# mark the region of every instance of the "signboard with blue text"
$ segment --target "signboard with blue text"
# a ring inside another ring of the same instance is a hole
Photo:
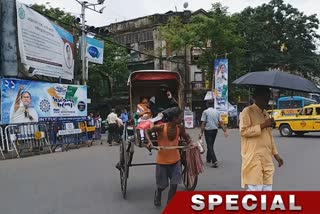
[[[85,120],[87,115],[87,86],[79,85],[72,85],[55,83],[39,82],[26,80],[12,79],[5,79],[1,79],[1,123],[4,124],[38,122],[44,122],[70,120]]]
[[[104,41],[101,41],[93,38],[87,37],[86,40],[86,45],[87,43],[86,50],[86,56],[88,60],[88,62],[96,63],[99,64],[103,64],[104,45]],[[80,41],[82,41],[81,39]]]

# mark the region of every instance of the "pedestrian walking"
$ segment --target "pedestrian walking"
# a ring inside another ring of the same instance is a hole
[[[203,135],[203,133],[204,133],[207,146],[207,151],[206,162],[212,165],[213,169],[218,167],[218,162],[214,149],[214,145],[218,130],[219,126],[223,129],[225,137],[228,137],[228,131],[221,120],[219,112],[214,108],[214,101],[212,100],[208,100],[207,103],[207,109],[203,111],[201,118],[201,132],[199,136],[200,139]]]
[[[94,127],[95,125],[94,113],[92,112],[90,112],[87,118],[87,121],[88,127]],[[88,131],[88,140],[92,140],[88,142],[88,144],[89,142],[88,147],[91,146],[92,146],[94,138],[93,140],[93,137],[94,131]]]
[[[101,141],[101,145],[102,145],[101,134],[102,120],[100,114],[97,114],[95,118],[95,132],[94,136],[96,140]]]
[[[118,125],[117,120],[118,122],[118,117],[116,113],[115,114],[115,109],[112,109],[110,113],[107,117],[108,129],[108,140],[107,140],[110,146],[112,146],[112,143],[115,139],[116,141],[117,135],[116,137],[118,130]]]
[[[119,143],[122,142],[122,138],[124,130],[124,124],[120,118],[118,116],[117,121],[117,127],[115,137],[116,135],[115,142]]]
[[[240,122],[239,127],[241,139],[241,155],[242,159],[241,178],[241,187],[246,189],[248,191],[272,191],[274,168],[272,157],[274,157],[278,163],[279,168],[284,163],[279,154],[272,135],[272,127],[274,123],[274,119],[270,118],[266,110],[267,108],[270,97],[270,91],[268,88],[258,87],[253,94],[254,104],[244,108],[240,115]]]
[[[127,131],[126,133],[127,128],[127,124],[129,120],[128,114],[126,109],[124,108],[122,111],[121,115],[120,116],[121,121],[122,119],[123,125],[123,133],[124,135],[123,137],[126,141],[127,135]]]

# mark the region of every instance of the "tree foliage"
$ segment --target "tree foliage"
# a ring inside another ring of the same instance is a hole
[[[129,71],[127,67],[127,58],[126,49],[118,46],[112,43],[105,43],[103,64],[89,64],[89,85],[90,87],[89,94],[92,99],[94,98],[97,100],[103,100],[103,98],[111,97],[111,96],[124,89],[126,90],[126,85],[129,74]]]
[[[302,75],[308,78],[315,76],[320,76],[320,56],[316,52],[316,45],[320,37],[317,33],[319,26],[319,21],[316,15],[306,15],[289,4],[284,4],[283,0],[271,0],[269,3],[261,5],[255,8],[249,7],[238,13],[229,15],[227,8],[223,6],[219,3],[213,4],[207,15],[201,15],[192,17],[189,23],[183,24],[184,19],[172,18],[161,30],[161,35],[166,40],[168,47],[174,50],[179,50],[186,45],[190,47],[198,47],[202,49],[202,54],[197,63],[200,67],[211,75],[213,70],[213,62],[215,58],[223,58],[225,53],[232,53],[226,56],[229,60],[229,83],[248,72],[274,69],[278,69]],[[234,98],[239,95],[238,91],[233,90],[229,90]]]
[[[279,69],[286,71],[297,72],[302,74],[306,77],[314,75],[319,75],[319,61],[317,60],[319,56],[315,53],[316,47],[315,43],[320,37],[316,32],[319,26],[319,21],[315,15],[308,16],[301,12],[296,8],[289,4],[284,4],[282,0],[272,0],[267,4],[263,4],[255,8],[248,7],[238,14],[235,14],[239,21],[237,26],[239,31],[247,41],[246,46],[247,50],[246,61],[250,71],[258,70]]]
[[[201,15],[193,16],[187,24],[183,23],[184,20],[178,17],[171,18],[165,26],[161,28],[161,36],[166,42],[169,49],[176,50],[181,50],[184,46],[200,48],[202,53],[197,63],[200,68],[205,71],[208,77],[212,78],[214,61],[217,58],[222,58],[227,57],[229,60],[229,77],[232,81],[242,70],[242,58],[244,51],[245,41],[242,36],[238,34],[236,26],[237,22],[237,19],[227,14],[227,8],[222,6],[219,2],[213,5],[207,15]]]
[[[37,4],[33,4],[32,6],[31,4],[31,8],[39,12],[44,15],[49,19],[57,24],[61,26],[70,32],[74,31],[73,30],[72,26],[76,17],[74,16],[70,13],[66,12],[63,10],[59,8],[54,8],[49,5],[49,6]]]

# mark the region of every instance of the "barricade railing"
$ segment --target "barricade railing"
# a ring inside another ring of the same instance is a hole
[[[5,158],[5,156],[3,152],[5,149],[5,141],[3,129],[0,125],[0,134],[1,140],[0,151],[3,158],[4,160]]]
[[[34,151],[34,149],[38,149],[40,150],[44,148],[42,147],[48,147],[50,152],[52,152],[50,145],[51,146],[49,139],[48,130],[46,124],[37,123],[35,124],[32,123],[28,124],[19,124],[9,125],[5,127],[5,136],[7,147],[7,151],[11,152],[15,151],[19,159],[22,151],[25,150]]]
[[[50,138],[53,150],[56,150],[57,147],[61,147],[63,150],[67,150],[71,144],[78,145],[78,146],[82,144],[83,143],[87,142],[88,138],[88,135],[86,129],[81,125],[85,124],[85,122],[65,121],[58,121],[60,122],[55,122],[51,124],[50,129]]]
[[[21,154],[24,150],[28,150],[33,153],[37,148],[40,151],[42,151],[44,147],[48,147],[50,152],[60,146],[63,150],[67,150],[71,144],[79,146],[83,143],[87,143],[88,141],[92,139],[96,127],[88,127],[86,121],[58,121],[60,122],[46,123],[35,123],[15,124],[11,124],[4,127],[0,127],[0,136],[1,140],[0,147],[0,152],[3,158],[5,159],[4,151],[16,153],[17,157],[20,158]]]

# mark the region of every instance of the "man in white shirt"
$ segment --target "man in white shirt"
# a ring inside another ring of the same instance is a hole
[[[31,95],[28,91],[24,91],[24,86],[21,86],[17,94],[15,102],[12,106],[10,110],[10,123],[23,123],[38,122],[38,115],[35,109],[31,107]]]
[[[107,117],[108,127],[108,140],[107,140],[110,146],[112,146],[112,141],[117,140],[118,126],[118,118],[117,114],[116,114],[114,109],[112,109],[110,113]]]
[[[212,165],[213,169],[218,167],[218,163],[216,155],[215,156],[214,145],[219,126],[221,126],[224,132],[225,137],[229,136],[228,135],[227,129],[224,125],[222,121],[220,119],[220,115],[218,111],[214,108],[214,102],[213,100],[209,100],[208,102],[207,100],[207,109],[202,113],[201,122],[202,122],[201,127],[201,132],[199,137],[201,138],[203,134],[204,133],[207,146],[207,153],[206,160],[208,164],[212,163]]]

